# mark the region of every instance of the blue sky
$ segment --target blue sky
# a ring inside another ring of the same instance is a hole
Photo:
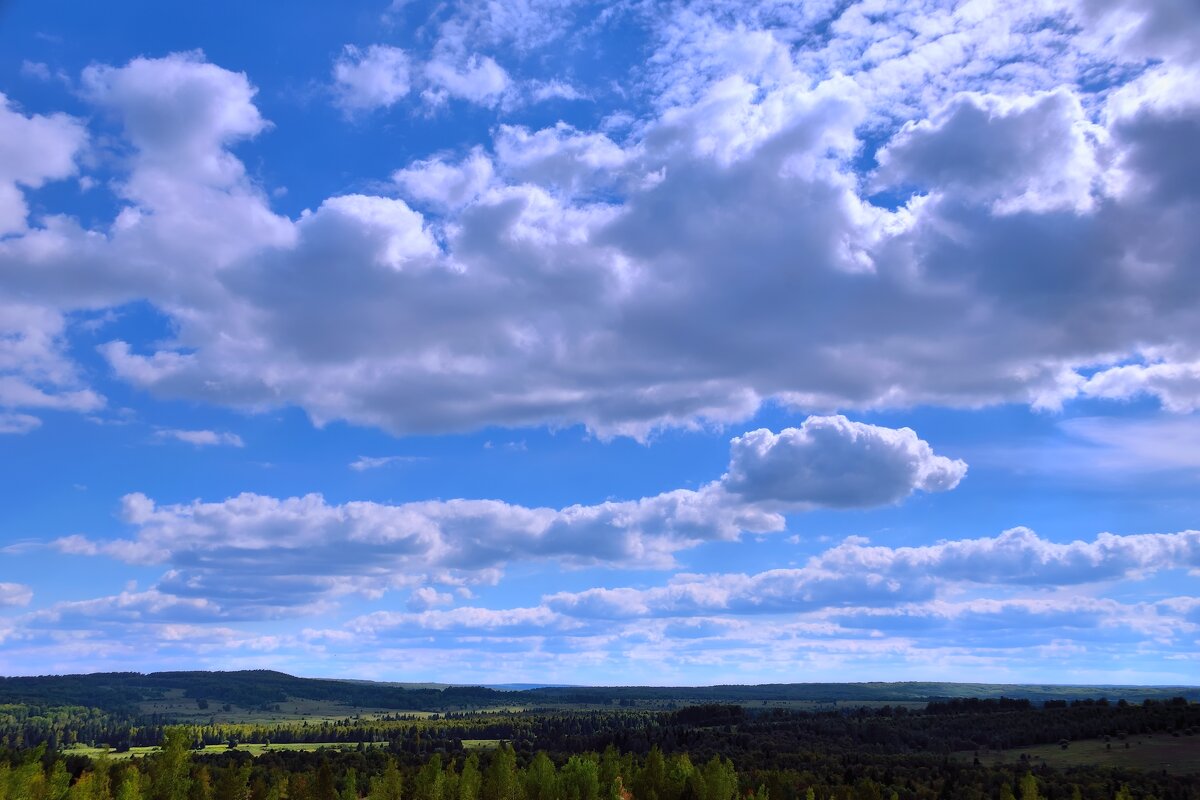
[[[0,15],[0,673],[267,667],[308,675],[473,682],[676,683],[915,679],[1151,683],[1192,683],[1200,655],[1200,324],[1199,12],[1190,0],[1144,4],[1125,0],[611,3],[535,0],[519,3],[96,4],[10,0]]]

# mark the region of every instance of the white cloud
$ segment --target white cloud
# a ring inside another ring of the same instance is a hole
[[[954,488],[966,474],[967,463],[934,454],[932,448],[909,428],[893,429],[853,422],[841,417],[809,417],[799,428],[789,428],[777,434],[762,428],[733,439],[729,473],[722,479],[725,488],[753,502],[775,502],[791,506],[860,507],[898,502],[914,491],[945,491]]]
[[[1089,377],[1080,387],[1080,392],[1086,396],[1110,399],[1127,400],[1146,395],[1156,397],[1166,409],[1181,413],[1188,413],[1200,408],[1200,361],[1183,363],[1163,363],[1124,365],[1101,370]]]
[[[409,456],[386,456],[380,457],[360,456],[348,465],[350,469],[360,472],[379,468],[398,463],[407,463],[419,460],[418,458]]]
[[[551,100],[582,100],[587,99],[587,95],[573,85],[557,79],[546,81],[534,81],[530,87],[531,96],[535,102],[545,102]]]
[[[956,199],[987,204],[997,214],[1067,210],[1083,213],[1093,207],[1092,187],[1102,175],[1099,150],[1105,131],[1090,123],[1078,97],[1064,88],[1052,92],[1012,99],[1000,96],[972,94],[960,95],[931,119],[907,123],[877,155],[880,166],[875,178],[884,186],[900,184],[952,194]]]
[[[416,612],[425,611],[438,606],[453,605],[454,597],[451,593],[441,592],[432,587],[419,587],[411,592],[407,605],[410,610]]]
[[[917,547],[870,546],[865,540],[853,538],[810,558],[802,568],[772,570],[757,574],[677,575],[665,586],[643,589],[621,588],[558,593],[545,598],[548,607],[560,613],[582,617],[625,618],[656,616],[692,616],[717,613],[744,614],[772,614],[844,608],[906,608],[909,603],[927,603],[939,598],[950,587],[1048,587],[1075,586],[1138,579],[1162,570],[1194,568],[1200,564],[1200,531],[1117,536],[1106,532],[1090,542],[1057,543],[1041,538],[1028,529],[1017,528],[992,538],[955,540]],[[985,608],[990,600],[983,598],[971,608]]]
[[[0,413],[0,434],[22,434],[27,433],[37,428],[41,425],[41,420],[34,416],[26,414],[16,413]]]
[[[1077,449],[1061,448],[1061,455],[1055,456],[1065,470],[1084,472],[1099,470],[1123,475],[1132,472],[1200,471],[1200,419],[1195,416],[1166,416],[1148,419],[1080,417],[1062,421],[1060,428],[1085,444]]]
[[[334,88],[338,105],[348,112],[363,111],[390,107],[405,97],[410,92],[410,59],[402,49],[385,45],[371,45],[365,51],[348,44],[335,62],[333,70]]]
[[[856,425],[842,418],[812,419],[808,428],[784,430],[771,449],[748,455],[744,437],[735,440],[731,472],[737,474],[736,492],[728,488],[728,475],[697,490],[676,490],[636,500],[570,506],[560,509],[524,507],[496,500],[423,501],[392,505],[372,502],[328,503],[319,494],[282,499],[247,493],[222,501],[159,505],[141,493],[124,496],[122,518],[136,530],[133,538],[98,541],[75,535],[57,540],[54,545],[64,553],[107,556],[138,564],[166,564],[172,568],[156,589],[169,594],[210,600],[231,613],[287,613],[352,592],[377,596],[391,588],[494,581],[508,563],[538,560],[573,566],[598,565],[649,568],[669,567],[676,553],[711,540],[737,540],[743,532],[766,533],[785,530],[784,512],[822,507],[865,507],[898,501],[914,490],[941,491],[953,488],[966,465],[937,456],[911,432]],[[832,493],[824,469],[857,488],[867,484],[855,472],[887,482],[887,491]],[[897,452],[914,453],[919,463],[908,465],[903,476],[896,474]],[[815,487],[810,493],[782,473],[795,468]],[[787,460],[770,451],[790,447],[797,451]],[[753,440],[771,436],[770,431],[756,431]],[[797,445],[810,431],[819,433]]]
[[[196,51],[155,59],[137,58],[120,68],[96,64],[85,69],[81,80],[90,99],[119,115],[130,141],[137,150],[138,168],[147,174],[137,175],[130,190],[152,189],[160,170],[175,173],[183,170],[187,176],[220,187],[232,185],[244,176],[244,167],[226,148],[230,143],[259,134],[269,125],[252,101],[256,92],[245,74],[230,72],[204,60],[203,53]]]
[[[299,405],[319,424],[340,419],[402,433],[477,429],[489,425],[586,425],[600,435],[647,436],[657,428],[743,421],[767,402],[814,410],[1020,402],[1050,409],[1086,391],[1112,398],[1134,391],[1107,370],[1142,361],[1138,384],[1172,408],[1189,408],[1187,370],[1199,353],[1196,211],[1198,106],[1186,99],[1193,52],[1179,35],[1193,17],[1173,5],[1120,23],[1134,38],[1101,34],[1136,9],[1127,3],[1089,2],[1071,11],[1083,29],[1065,23],[1061,3],[942,6],[933,2],[893,8],[745,8],[736,2],[674,12],[650,25],[656,51],[626,90],[632,117],[622,140],[586,127],[494,125],[492,137],[398,166],[394,181],[411,203],[363,194],[329,198],[297,221],[278,216],[231,148],[267,130],[250,79],[187,53],[85,70],[85,96],[120,120],[131,151],[115,187],[124,206],[110,225],[91,229],[60,215],[0,240],[4,295],[46,316],[37,342],[13,358],[57,369],[64,384],[19,377],[44,395],[84,390],[65,352],[63,314],[145,299],[170,320],[172,337],[104,347],[117,375],[157,394],[255,409]],[[414,68],[414,85],[499,109],[526,84],[499,65],[510,51],[557,39],[580,9],[559,7],[552,23],[523,7],[517,11],[453,9],[434,32],[432,61]],[[882,143],[877,181],[863,167]],[[885,183],[885,207],[864,196]],[[72,408],[101,402],[78,394]]]
[[[0,582],[0,607],[9,606],[28,606],[34,596],[31,588],[23,584],[7,582]]]
[[[89,139],[81,121],[64,114],[24,116],[4,94],[0,93],[0,152],[0,236],[25,231],[28,211],[21,187],[37,189],[49,181],[61,180],[76,174],[78,156]]]
[[[346,626],[355,633],[402,635],[407,632],[450,631],[455,630],[472,633],[500,631],[507,635],[525,633],[543,633],[546,627],[560,619],[556,614],[542,607],[503,609],[497,610],[474,607],[462,607],[448,610],[428,610],[409,613],[387,612],[376,612],[354,619]]]
[[[1085,24],[1085,34],[1100,40],[1129,57],[1152,59],[1172,59],[1195,60],[1200,56],[1197,40],[1200,35],[1200,14],[1195,5],[1187,0],[1163,0],[1149,4],[1128,0],[1076,0],[1077,15]]]
[[[457,210],[476,200],[492,184],[494,172],[492,162],[478,147],[458,164],[449,164],[439,159],[419,161],[393,174],[393,180],[405,194],[419,202],[425,202],[444,209]]]
[[[168,429],[156,431],[156,437],[163,439],[170,439],[191,444],[197,447],[212,446],[224,446],[243,447],[244,443],[240,436],[233,433],[208,430]]]
[[[422,93],[428,101],[438,105],[448,97],[463,100],[483,106],[493,107],[501,101],[512,82],[508,74],[492,57],[473,54],[465,57],[452,51],[441,51],[424,66],[424,75],[433,88]]]
[[[495,135],[495,148],[498,166],[506,177],[519,182],[526,181],[570,195],[612,183],[614,177],[619,176],[634,154],[627,152],[602,133],[583,133],[562,122],[552,127],[533,132],[520,126],[501,125]]]
[[[22,60],[20,72],[23,77],[29,78],[40,81],[47,82],[54,77],[49,67],[46,63],[33,61],[26,59]]]

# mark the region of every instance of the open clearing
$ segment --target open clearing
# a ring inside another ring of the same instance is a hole
[[[183,690],[167,690],[162,697],[138,703],[139,709],[145,715],[156,714],[171,721],[186,724],[268,724],[293,721],[328,722],[354,718],[373,719],[391,715],[425,718],[432,716],[436,712],[365,707],[358,707],[332,701],[293,699],[275,705],[276,710],[249,709],[212,700],[208,701],[208,708],[201,709],[196,699],[185,697]]]
[[[1000,751],[979,750],[979,760],[986,765],[1018,763],[1022,755],[1026,755],[1031,764],[1046,764],[1052,767],[1063,768],[1074,766],[1105,766],[1183,774],[1200,772],[1200,737],[1192,736],[1175,737],[1165,734],[1133,736],[1124,741],[1083,740],[1072,742],[1065,751],[1059,745],[1051,744]],[[973,752],[956,754],[969,761],[974,756]]]
[[[256,757],[268,752],[277,751],[315,751],[323,749],[335,749],[352,750],[357,748],[357,743],[324,742],[320,743],[274,743],[269,745],[248,743],[238,745],[237,751],[244,752]],[[125,752],[117,752],[108,748],[77,746],[66,748],[63,752],[68,755],[81,755],[94,758],[105,757],[114,760],[121,760],[149,755],[159,751],[160,747],[134,747]],[[209,745],[200,750],[194,750],[194,754],[216,754],[230,751],[227,745]],[[366,742],[364,746],[371,747],[386,746],[388,742]]]

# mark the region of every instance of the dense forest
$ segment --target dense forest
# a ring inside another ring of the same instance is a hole
[[[0,798],[7,800],[361,800],[601,800],[932,800],[939,798],[1015,800],[1186,800],[1200,796],[1200,781],[1194,776],[1088,768],[1059,771],[1042,767],[965,765],[934,756],[882,757],[836,750],[803,754],[801,766],[739,770],[732,759],[714,755],[704,762],[685,752],[666,754],[656,746],[643,756],[608,747],[603,753],[585,752],[555,760],[543,751],[524,756],[506,743],[488,753],[447,756],[437,752],[415,763],[385,751],[366,748],[344,752],[271,752],[256,758],[235,749],[219,755],[193,756],[189,731],[178,727],[166,733],[161,751],[143,758],[118,762],[57,755],[42,748],[0,754]]]
[[[1050,742],[1067,748],[1074,741],[1102,738],[1117,749],[1153,736],[1183,740],[1200,735],[1200,706],[1181,697],[1162,701],[1065,700],[1035,703],[1023,698],[957,699],[933,702],[916,711],[902,705],[807,711],[725,704],[705,704],[658,712],[623,709],[388,715],[272,725],[250,724],[162,726],[87,707],[4,705],[0,765],[0,800],[472,800],[916,800],[926,798],[1053,800],[1130,798],[1164,800],[1200,799],[1200,769],[1167,772],[1090,765],[1058,768],[1021,759],[1008,764],[983,764],[975,753]],[[108,744],[116,748],[108,755],[78,749],[77,744]],[[161,743],[163,748],[129,757],[130,746]],[[320,743],[320,749],[292,750],[290,743]]]
[[[301,678],[274,671],[254,670],[230,672],[105,673],[31,677],[0,677],[0,704],[24,703],[45,706],[86,706],[134,716],[141,705],[175,692],[192,699],[226,703],[248,709],[265,709],[294,698],[335,701],[346,706],[401,710],[468,710],[512,706],[596,705],[651,706],[667,704],[810,702],[831,704],[873,702],[924,702],[929,700],[1009,697],[1038,701],[1103,697],[1131,702],[1180,696],[1200,702],[1200,687],[1013,685],[916,682],[870,683],[812,683],[689,687],[547,687],[508,691],[478,686],[423,687],[371,682]]]

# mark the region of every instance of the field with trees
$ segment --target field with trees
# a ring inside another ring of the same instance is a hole
[[[485,687],[414,687],[300,679],[273,673],[170,673],[3,680],[0,694],[0,800],[587,800],[1010,800],[1190,800],[1200,797],[1200,704],[1188,687],[1057,687],[999,687],[953,684],[791,684],[773,687],[489,689]]]

